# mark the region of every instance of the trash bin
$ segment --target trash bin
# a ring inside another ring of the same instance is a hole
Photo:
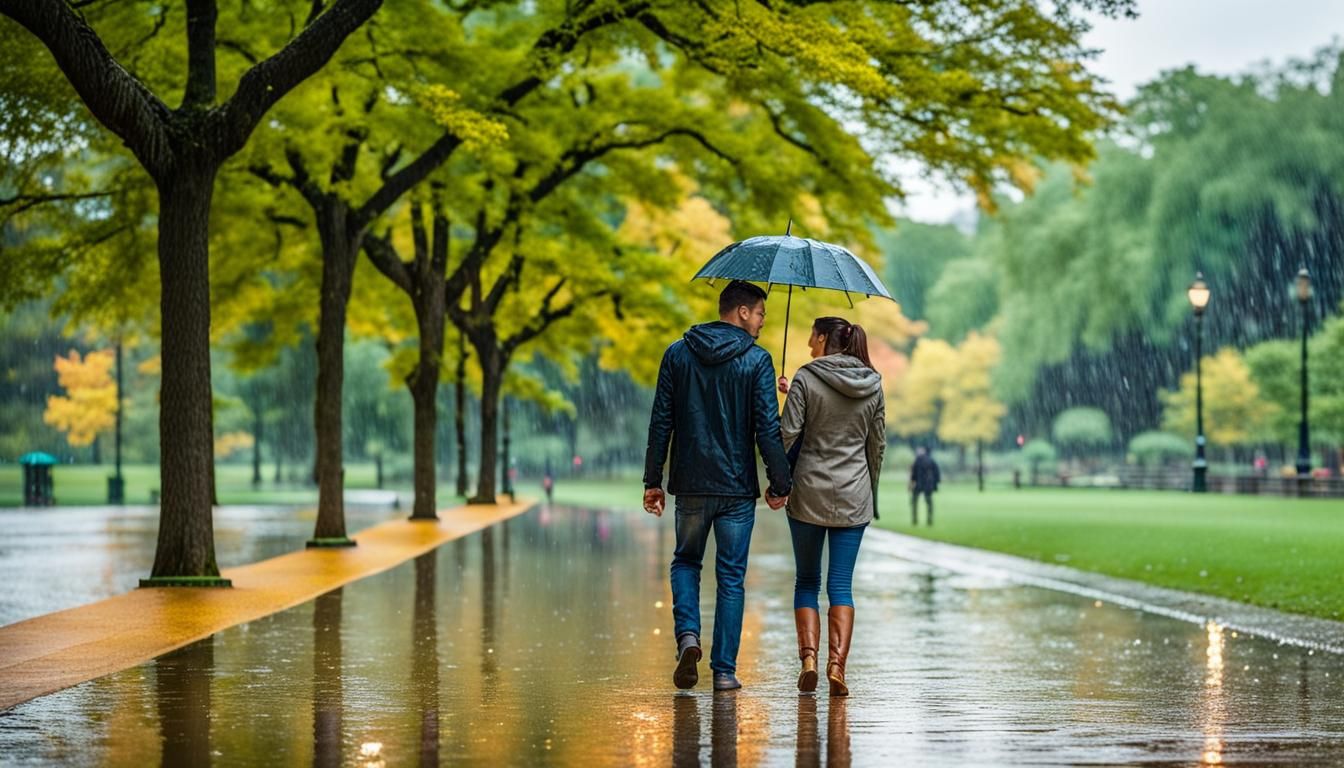
[[[20,463],[23,468],[24,506],[52,506],[55,502],[52,469],[57,463],[57,459],[49,454],[42,452],[31,452],[20,458]]]

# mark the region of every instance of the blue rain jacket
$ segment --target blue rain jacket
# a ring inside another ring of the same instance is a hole
[[[649,429],[644,478],[645,488],[656,488],[662,485],[664,463],[671,448],[668,492],[673,495],[699,495],[758,498],[760,493],[756,467],[756,450],[764,461],[771,494],[785,496],[791,489],[790,471],[781,437],[772,358],[746,331],[728,323],[714,322],[695,326],[666,350],[661,363]]]

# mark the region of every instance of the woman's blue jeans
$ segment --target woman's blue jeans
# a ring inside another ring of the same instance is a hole
[[[716,552],[715,572],[717,585],[710,667],[713,672],[735,672],[744,612],[744,585],[750,540],[755,519],[756,500],[752,498],[697,496],[676,496],[676,547],[670,570],[675,636],[690,632],[700,637],[700,575],[705,549],[711,530],[715,536]]]
[[[821,565],[823,545],[829,539],[830,547],[826,583],[828,599],[831,606],[853,606],[852,589],[852,577],[862,538],[867,524],[851,527],[827,527],[800,521],[790,517],[788,521],[792,538],[796,567],[796,576],[794,596],[794,608],[810,608],[820,612],[819,597],[821,586]]]

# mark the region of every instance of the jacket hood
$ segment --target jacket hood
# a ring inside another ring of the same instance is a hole
[[[854,399],[866,399],[881,390],[882,378],[880,374],[867,366],[856,357],[841,353],[820,357],[803,366],[833,389],[841,394]]]
[[[720,321],[692,326],[683,336],[689,350],[705,365],[718,365],[736,358],[743,354],[755,344],[755,340],[744,330],[736,326]]]

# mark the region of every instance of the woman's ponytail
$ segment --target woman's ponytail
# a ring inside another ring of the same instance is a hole
[[[869,356],[866,332],[859,324],[851,324],[845,334],[847,336],[843,352],[859,359],[869,368],[874,368]]]
[[[860,359],[868,368],[873,368],[869,355],[866,333],[860,325],[850,323],[842,318],[836,317],[821,317],[814,321],[813,330],[826,338],[825,354],[844,353]]]

